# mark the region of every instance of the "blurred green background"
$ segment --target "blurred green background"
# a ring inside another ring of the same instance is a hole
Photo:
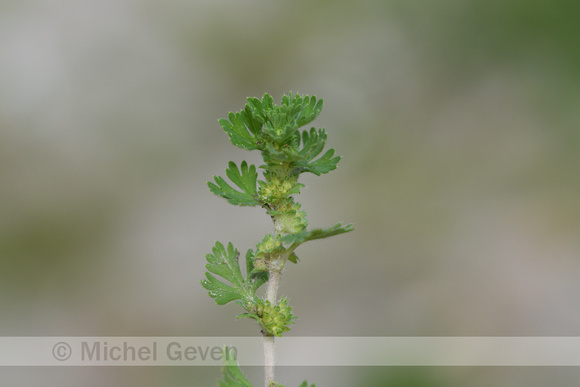
[[[314,126],[327,128],[330,146],[344,157],[337,170],[320,178],[308,175],[300,200],[314,228],[352,221],[356,232],[300,247],[301,264],[287,267],[280,292],[289,296],[299,318],[291,336],[580,336],[580,2],[560,0],[382,1],[261,2],[257,1],[3,1],[0,8],[0,336],[239,336],[259,334],[252,321],[234,321],[238,306],[216,307],[199,283],[204,271],[204,257],[216,240],[231,241],[244,252],[272,228],[268,217],[258,209],[235,207],[210,194],[205,183],[225,170],[228,160],[259,162],[259,155],[233,148],[216,120],[242,108],[246,97],[271,93],[277,102],[289,90],[325,98],[325,107]],[[319,386],[520,386],[575,385],[580,373],[576,368],[314,368],[278,370],[280,381],[296,387],[305,377]],[[7,368],[0,377],[3,386],[213,386],[219,374],[218,368]],[[261,369],[246,370],[257,386],[261,384]]]

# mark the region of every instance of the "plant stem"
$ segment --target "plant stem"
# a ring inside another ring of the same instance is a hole
[[[269,387],[274,380],[275,354],[275,336],[263,332],[263,341],[265,365],[265,386]],[[269,278],[266,296],[271,305],[275,305],[278,286],[280,281],[281,271],[275,270],[271,270],[269,274]]]
[[[264,351],[265,363],[265,387],[269,387],[274,380],[274,373],[275,351],[275,340],[273,336],[264,335],[263,340]]]
[[[266,299],[273,305],[277,304],[276,303],[276,296],[281,274],[281,271],[277,270],[270,270],[269,275],[268,287],[267,288]]]

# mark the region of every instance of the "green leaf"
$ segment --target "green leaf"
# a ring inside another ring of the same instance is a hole
[[[236,113],[229,112],[228,119],[219,119],[218,122],[223,129],[228,135],[232,144],[247,150],[253,150],[260,149],[259,143],[261,128],[262,124],[254,118],[248,108],[247,110]]]
[[[298,256],[294,253],[292,253],[288,258],[289,261],[295,264],[299,261],[299,260]]]
[[[299,127],[303,126],[313,121],[319,114],[323,107],[323,99],[317,100],[315,96],[305,96],[302,101],[301,108],[297,117],[296,118],[298,126]]]
[[[307,171],[313,173],[318,176],[329,172],[337,168],[337,165],[340,160],[340,156],[333,157],[335,150],[330,148],[324,155],[315,161],[307,165],[305,169]]]
[[[255,292],[251,283],[246,280],[242,275],[238,261],[239,253],[230,242],[226,250],[220,242],[216,242],[215,246],[212,250],[213,254],[207,254],[206,258],[208,262],[206,265],[207,270],[206,275],[207,279],[201,281],[202,286],[207,289],[210,297],[215,298],[215,302],[221,306],[235,300],[242,300],[245,302],[252,302],[254,298]],[[231,283],[231,285],[223,282],[209,272],[222,277]]]
[[[246,111],[251,112],[252,116],[259,120],[263,123],[267,120],[269,112],[274,108],[274,104],[273,99],[269,94],[265,93],[261,100],[255,97],[247,99]]]
[[[211,192],[228,200],[231,204],[245,206],[253,206],[262,204],[258,201],[257,186],[257,175],[256,168],[253,164],[249,166],[244,160],[239,169],[234,162],[230,161],[226,170],[226,175],[241,191],[235,189],[226,182],[222,177],[214,176],[215,184],[208,181],[208,185]]]
[[[292,244],[289,250],[291,250],[301,244],[307,241],[326,238],[348,232],[353,231],[354,227],[350,224],[343,227],[341,223],[327,229],[316,229],[295,234],[291,234],[281,237],[282,242]]]
[[[242,313],[237,316],[236,315],[236,319],[247,318],[251,318],[257,320],[261,319],[260,318],[259,316],[253,313]]]
[[[298,154],[301,158],[295,163],[301,172],[310,172],[318,175],[326,173],[336,169],[337,165],[340,160],[339,156],[334,157],[334,149],[329,149],[326,153],[318,159],[312,162],[312,160],[321,153],[324,147],[327,137],[325,130],[323,129],[316,130],[315,128],[311,128],[310,132],[306,131],[303,131],[302,136],[302,148]]]
[[[251,148],[264,150],[269,145],[276,144],[277,149],[283,146],[294,148],[299,145],[300,139],[298,128],[311,122],[318,116],[323,106],[323,100],[317,100],[315,96],[304,96],[288,94],[283,96],[280,106],[275,105],[272,97],[266,93],[261,100],[257,98],[248,98],[245,109],[237,115],[230,116],[231,123],[219,121],[222,126],[235,141],[237,145],[247,149]],[[261,144],[262,140],[267,140],[267,144]],[[235,125],[238,120],[240,124]]]
[[[237,361],[235,358],[235,352],[233,348],[229,353],[225,353],[225,364],[222,368],[222,373],[225,381],[219,381],[219,387],[252,387],[252,385],[247,379],[240,369]],[[227,350],[227,346],[224,351]]]
[[[307,381],[305,381],[307,380],[303,381],[301,385],[298,387],[309,387]],[[311,387],[315,387],[315,385],[313,384],[311,385],[309,386]]]

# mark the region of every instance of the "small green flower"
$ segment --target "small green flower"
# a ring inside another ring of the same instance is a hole
[[[306,218],[306,211],[300,211],[300,204],[296,203],[287,211],[281,213],[274,218],[276,230],[281,234],[294,234],[299,233],[303,231],[307,228],[308,222]]]
[[[258,243],[254,260],[254,271],[269,271],[272,269],[282,269],[284,262],[284,254],[286,250],[282,244],[280,235],[273,237],[270,233],[263,238],[262,242]]]
[[[258,253],[269,254],[276,252],[283,249],[282,243],[280,240],[280,236],[273,237],[270,233],[263,238],[262,242],[257,244],[257,249]]]
[[[255,314],[257,317],[258,322],[262,327],[265,333],[272,336],[281,337],[283,333],[288,331],[291,329],[287,326],[294,323],[293,320],[297,318],[296,316],[291,313],[292,307],[288,305],[287,297],[283,297],[278,304],[272,306],[270,302],[259,299],[257,306],[256,304]]]

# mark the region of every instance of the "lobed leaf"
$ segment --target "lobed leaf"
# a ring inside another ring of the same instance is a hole
[[[253,206],[262,204],[258,201],[257,186],[257,175],[256,168],[253,164],[248,167],[247,163],[243,160],[239,170],[234,162],[230,161],[226,170],[226,175],[241,191],[237,190],[227,183],[222,177],[214,176],[215,183],[207,182],[211,192],[228,200],[231,204],[245,206]]]
[[[230,112],[227,119],[219,119],[218,122],[222,128],[228,135],[232,144],[241,148],[248,150],[254,150],[259,149],[259,134],[261,126],[259,123],[254,120],[252,115],[246,111],[235,113]]]
[[[340,160],[340,156],[333,157],[335,150],[330,148],[325,154],[315,161],[308,164],[304,167],[306,171],[313,173],[318,176],[329,172],[337,168],[337,165]]]
[[[321,153],[324,147],[327,137],[326,133],[324,129],[319,129],[317,133],[316,128],[311,128],[309,132],[304,130],[302,134],[302,148],[299,153],[301,156],[309,161]]]
[[[302,101],[300,112],[296,118],[298,127],[303,126],[313,121],[318,115],[321,111],[323,107],[323,99],[317,100],[315,96],[305,96]]]
[[[316,128],[311,128],[310,132],[306,131],[303,131],[302,136],[302,148],[299,153],[300,159],[295,163],[301,172],[310,172],[318,175],[329,172],[336,169],[337,165],[340,160],[338,156],[334,157],[334,149],[329,149],[325,154],[315,161],[311,161],[323,151],[327,136],[324,129],[319,129],[317,133]]]
[[[238,260],[239,253],[230,242],[226,249],[220,242],[216,242],[215,246],[212,251],[213,253],[206,256],[207,262],[206,267],[209,272],[206,272],[206,279],[201,281],[202,286],[207,289],[210,297],[215,298],[216,304],[223,305],[235,300],[242,300],[250,302],[254,299],[254,291],[251,284],[242,276]],[[210,273],[220,276],[232,284],[227,284],[220,280]]]

